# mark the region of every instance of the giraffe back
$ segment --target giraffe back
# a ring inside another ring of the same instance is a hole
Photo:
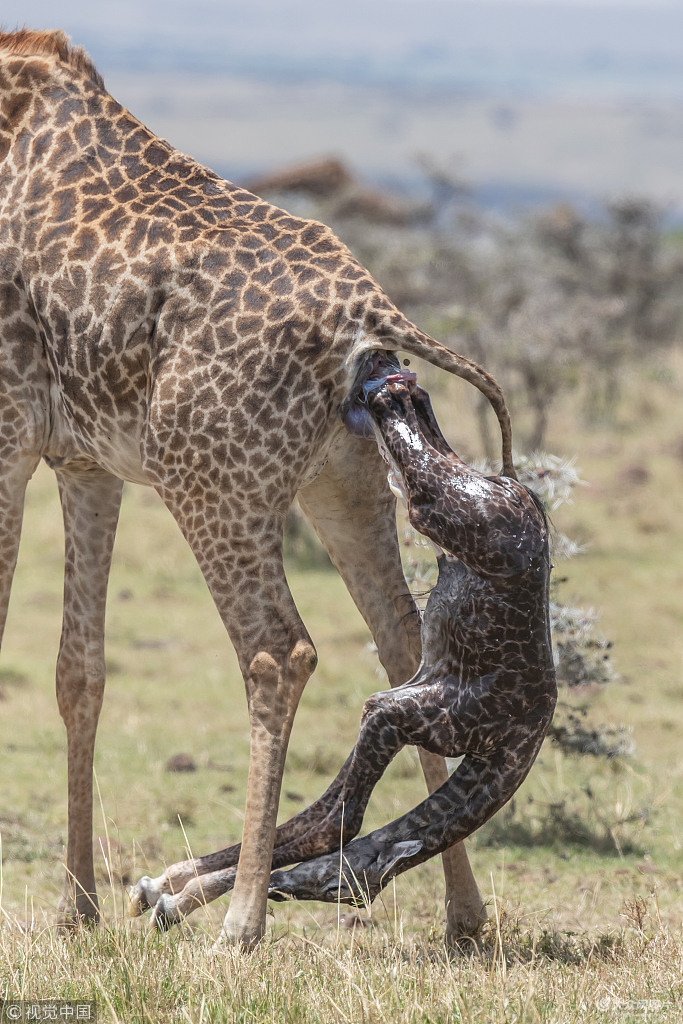
[[[184,458],[189,447],[228,435],[241,452],[290,454],[299,476],[331,427],[331,413],[338,407],[353,375],[348,356],[383,317],[403,318],[348,250],[323,224],[298,219],[224,180],[157,137],[108,94],[100,77],[81,49],[69,48],[62,33],[0,34],[0,94],[4,118],[0,127],[0,246],[3,300],[0,315],[2,345],[32,349],[34,362],[43,360],[43,453],[56,465],[83,454],[124,478],[149,482],[142,468],[145,429],[162,435],[165,450]]]

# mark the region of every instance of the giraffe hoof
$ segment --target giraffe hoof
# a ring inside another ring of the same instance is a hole
[[[159,897],[153,909],[150,927],[159,931],[167,931],[175,924],[180,923],[183,919],[183,915],[178,908],[175,897],[170,894],[162,894]]]
[[[161,896],[157,881],[147,876],[143,876],[136,885],[129,890],[129,905],[128,912],[130,917],[135,917],[139,916],[149,909],[156,906]]]
[[[97,897],[93,889],[92,894],[80,893],[76,895],[71,892],[63,893],[58,906],[56,923],[58,928],[66,932],[74,932],[84,927],[95,927],[99,922],[100,917]]]
[[[471,951],[477,948],[476,940],[480,935],[487,920],[486,907],[482,904],[479,908],[473,907],[456,918],[448,919],[444,939],[444,943],[447,949],[463,951]]]
[[[92,928],[98,926],[100,916],[98,911],[86,913],[80,912],[74,907],[67,907],[69,908],[59,910],[57,916],[57,927],[65,933],[73,933],[84,927],[88,927]]]

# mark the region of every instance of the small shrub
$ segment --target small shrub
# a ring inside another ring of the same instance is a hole
[[[642,856],[644,851],[636,840],[646,816],[641,812],[636,812],[620,817],[616,813],[610,814],[601,806],[592,792],[583,790],[552,803],[536,801],[530,796],[521,810],[517,800],[513,799],[475,834],[477,846],[486,847],[518,846],[523,848],[546,847],[562,853],[568,847],[589,849],[598,854],[620,856],[631,854]]]

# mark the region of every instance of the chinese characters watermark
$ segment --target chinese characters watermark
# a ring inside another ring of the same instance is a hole
[[[97,1022],[97,1005],[95,1001],[81,1000],[51,1000],[6,1000],[0,1003],[0,1020],[1,1024],[14,1021],[27,1022],[35,1022],[56,1021],[65,1024],[73,1022]]]

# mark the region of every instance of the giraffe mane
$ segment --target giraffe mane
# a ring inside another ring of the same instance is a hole
[[[13,32],[0,32],[0,53],[7,53],[22,56],[56,56],[60,62],[72,68],[91,80],[99,89],[104,89],[104,80],[83,48],[79,46],[71,46],[67,35],[61,30],[41,30],[37,31],[24,28]]]

